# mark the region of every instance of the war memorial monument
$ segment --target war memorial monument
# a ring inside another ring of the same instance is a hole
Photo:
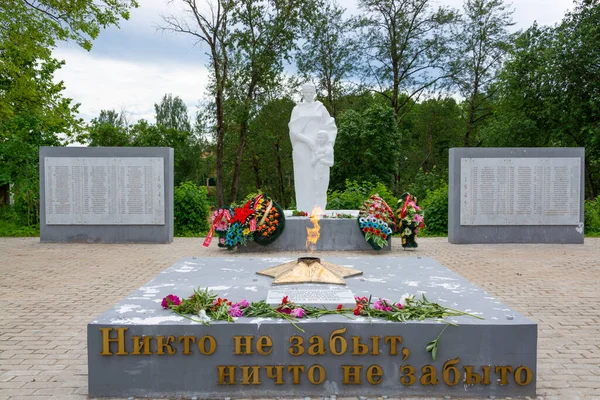
[[[188,257],[180,260],[88,324],[89,395],[99,397],[167,397],[171,398],[383,396],[498,396],[523,397],[536,395],[537,325],[433,259],[422,257],[391,257],[389,252],[350,252],[344,256],[328,255],[324,250],[361,250],[348,239],[342,245],[326,237],[334,231],[323,230],[304,257],[288,257],[279,251],[304,249],[309,232],[295,227],[282,248],[266,246],[249,254],[226,254],[217,258]],[[318,102],[313,102],[314,87],[304,86],[304,102],[295,108],[289,125],[292,143],[298,205],[326,207],[324,196],[336,133],[335,123]],[[157,223],[172,224],[172,212],[165,212],[138,217],[134,224]],[[159,196],[155,194],[145,199],[162,198],[165,204],[172,204],[172,182],[166,181]],[[140,163],[145,171],[145,187],[159,188],[150,182],[160,168]],[[61,223],[55,206],[46,205],[46,225]],[[45,187],[55,190],[57,178],[46,170]],[[111,172],[110,157],[122,166],[132,162],[102,153]],[[164,176],[172,177],[172,152],[169,164],[163,162]],[[352,226],[330,227],[344,231],[359,230],[355,218]],[[45,190],[46,200],[60,197]],[[56,167],[56,161],[45,162],[45,168]],[[72,170],[79,165],[77,160],[68,162]],[[310,218],[296,221],[308,227]],[[121,215],[116,223],[132,221]],[[88,231],[76,237],[92,237]],[[327,244],[325,248],[316,246],[321,240]],[[108,177],[108,189],[115,182]],[[95,159],[90,165],[106,162]],[[148,199],[147,208],[156,206]]]

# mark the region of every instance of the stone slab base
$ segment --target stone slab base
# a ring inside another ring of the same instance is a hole
[[[356,219],[342,218],[324,218],[319,220],[320,230],[320,237],[314,248],[315,251],[340,251],[344,250],[353,251],[371,251],[376,252],[367,242],[361,232],[358,223]],[[245,252],[284,251],[300,251],[307,250],[306,241],[307,233],[306,228],[312,228],[313,224],[308,217],[286,217],[284,230],[278,239],[274,242],[266,246],[260,245],[254,242],[249,242],[247,246],[237,246],[237,252]],[[378,251],[391,251],[391,236],[388,240],[388,245]]]
[[[235,301],[245,298],[249,301],[265,300],[272,278],[256,275],[256,271],[292,260],[279,257],[250,257],[246,258],[183,258],[88,325],[89,395],[95,397],[153,397],[190,398],[241,397],[246,398],[324,396],[410,396],[485,396],[508,397],[535,396],[537,325],[432,259],[425,258],[361,257],[331,257],[327,261],[362,270],[364,275],[346,279],[347,287],[359,296],[373,296],[373,301],[380,297],[398,301],[403,293],[425,294],[429,300],[481,316],[484,320],[467,317],[450,318],[446,321],[457,325],[448,327],[440,337],[436,361],[425,349],[429,341],[436,339],[447,323],[440,321],[417,321],[397,323],[360,317],[336,315],[297,321],[297,327],[286,321],[261,318],[238,318],[235,323],[215,322],[207,326],[186,319],[160,307],[161,298],[171,293],[187,297],[195,287],[208,287],[220,296]],[[301,285],[305,288],[328,286]]]

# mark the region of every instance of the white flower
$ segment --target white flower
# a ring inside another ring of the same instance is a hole
[[[410,228],[406,228],[404,232],[405,233],[403,234],[408,236],[412,234],[412,230]]]
[[[207,322],[211,320],[209,316],[207,315],[205,310],[203,309],[199,311],[198,315],[202,322]]]
[[[406,293],[401,296],[399,303],[403,305],[401,306],[406,307],[408,302],[409,301],[413,301],[414,299],[414,295],[411,295],[407,293]]]

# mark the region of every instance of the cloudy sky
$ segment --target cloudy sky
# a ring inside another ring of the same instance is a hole
[[[95,42],[91,52],[86,52],[73,43],[63,43],[54,52],[55,57],[65,60],[66,64],[56,75],[56,79],[64,81],[66,88],[65,94],[80,104],[80,116],[88,121],[97,116],[102,109],[114,109],[125,112],[131,123],[143,117],[153,122],[154,106],[166,92],[181,97],[187,104],[191,115],[196,111],[198,103],[204,98],[207,79],[205,47],[196,44],[185,36],[160,31],[159,27],[162,23],[162,15],[179,13],[176,0],[169,4],[167,0],[140,0],[141,7],[132,11],[131,20],[121,22],[121,28],[110,28],[102,32]],[[572,0],[514,0],[512,4],[514,10],[515,30],[528,28],[535,20],[541,25],[551,25],[561,20],[566,10],[573,7]],[[433,3],[461,9],[463,0],[433,0]],[[337,0],[350,14],[357,11],[356,0]]]

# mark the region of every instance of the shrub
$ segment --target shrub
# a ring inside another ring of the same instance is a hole
[[[345,191],[329,191],[328,196],[327,209],[332,210],[358,210],[371,195],[377,194],[385,200],[392,209],[395,209],[397,199],[389,189],[383,184],[379,182],[374,184],[370,182],[363,182],[359,184],[355,181],[345,180]]]
[[[39,225],[29,225],[29,226],[22,224],[18,214],[17,213],[14,206],[4,205],[0,205],[0,237],[22,237],[39,236]]]
[[[39,226],[39,211],[40,205],[39,180],[28,182],[22,182],[18,185],[15,185],[13,189],[14,203],[13,209],[15,214],[14,222],[23,226]]]
[[[191,182],[184,182],[174,188],[174,227],[176,236],[200,236],[206,233],[209,228],[208,218],[209,214],[209,207],[206,187],[198,186]]]
[[[425,222],[426,228],[422,231],[424,234],[437,235],[447,235],[448,231],[448,185],[444,183],[443,185],[432,191],[427,189],[427,194],[421,203],[419,205],[424,209]]]
[[[413,180],[408,189],[408,192],[417,197],[417,199],[424,199],[429,191],[434,191],[444,185],[445,181],[443,177],[448,175],[443,171],[439,171],[435,165],[430,172],[424,172],[422,168],[414,175]]]
[[[586,200],[584,204],[584,227],[586,235],[600,235],[600,195],[594,200]]]

